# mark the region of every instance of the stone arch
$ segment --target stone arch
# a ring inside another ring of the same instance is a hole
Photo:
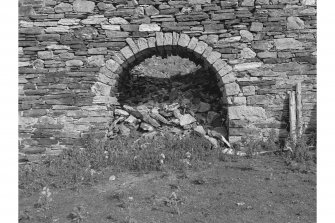
[[[235,81],[236,80],[233,68],[221,59],[221,53],[216,51],[206,43],[186,34],[181,34],[173,32],[156,32],[154,36],[147,38],[140,38],[136,39],[130,38],[126,39],[127,45],[113,55],[111,59],[107,60],[101,69],[97,78],[97,82],[93,85],[92,90],[96,95],[93,99],[93,103],[98,104],[115,105],[119,104],[117,96],[117,88],[119,83],[119,79],[125,69],[128,69],[140,63],[145,59],[155,55],[160,55],[164,56],[169,55],[177,55],[189,59],[197,64],[201,64],[205,68],[216,75],[221,93],[223,102],[227,105],[227,121],[226,126],[229,135],[229,110],[227,96],[236,95],[241,92],[239,86]]]

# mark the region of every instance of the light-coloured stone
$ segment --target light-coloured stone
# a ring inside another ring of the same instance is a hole
[[[232,102],[233,102],[234,105],[246,105],[246,97],[234,97]]]
[[[277,52],[273,52],[266,51],[262,52],[257,53],[257,57],[262,58],[277,58]]]
[[[227,96],[236,95],[240,92],[240,89],[239,85],[235,82],[231,83],[225,84],[224,89],[225,87],[225,92]]]
[[[241,6],[254,6],[254,1],[256,0],[243,0]]]
[[[295,49],[302,49],[303,47],[302,41],[301,43],[300,41],[293,39],[295,38],[283,38],[281,39],[275,39],[274,42],[275,46],[277,50]]]
[[[148,44],[146,39],[144,38],[139,38],[137,42],[138,47],[140,51],[144,50],[148,48]]]
[[[57,5],[56,4],[55,9],[54,7],[56,13],[58,13],[71,12],[72,10],[73,9],[71,4],[65,3],[61,3]]]
[[[214,138],[207,135],[203,136],[208,140],[209,140],[211,144],[212,144],[214,148],[218,148],[219,146],[218,141]]]
[[[249,42],[253,40],[253,34],[250,32],[246,30],[240,30],[240,34],[243,39],[249,41]]]
[[[79,67],[83,65],[83,62],[80,60],[70,60],[66,61],[66,66],[71,67]]]
[[[157,9],[152,5],[151,5],[145,8],[145,14],[149,16],[157,15],[159,14],[159,10]]]
[[[263,27],[263,23],[257,22],[252,22],[250,29],[250,31],[257,32],[258,32],[262,31]]]
[[[129,22],[123,18],[119,17],[114,17],[109,19],[109,23],[113,25],[122,25],[129,24]]]
[[[295,17],[291,16],[287,18],[287,29],[289,30],[304,29],[305,27],[304,21],[302,21],[299,17]]]
[[[190,37],[186,34],[182,34],[184,33],[180,34],[180,37],[178,41],[178,45],[183,47],[187,47],[188,44],[190,40]]]
[[[81,23],[87,25],[93,25],[102,23],[106,21],[107,21],[107,17],[106,19],[103,15],[95,15],[93,16],[89,16],[87,19],[81,20]]]
[[[201,135],[206,135],[206,132],[204,128],[202,128],[204,127],[199,125],[197,126],[193,129],[193,130]]]
[[[52,44],[52,45],[47,46],[47,49],[52,50],[70,50],[70,47],[69,46],[61,45]]]
[[[229,115],[229,118],[232,120],[236,119],[237,120],[247,120],[251,121],[264,120],[266,119],[266,116],[265,109],[261,107],[257,107],[241,105],[242,106],[233,106],[229,107],[228,111]]]
[[[67,26],[72,25],[78,25],[80,20],[81,19],[67,18],[63,18],[64,19],[60,19],[58,22],[59,25],[63,25]]]
[[[201,41],[199,41],[196,46],[194,50],[195,52],[201,55],[205,50],[208,46],[205,42]]]
[[[96,48],[92,48],[88,49],[88,54],[94,55],[107,54],[107,48],[105,47],[100,47]]]
[[[126,41],[130,47],[134,54],[135,56],[139,51],[139,49],[137,45],[133,40],[132,38],[127,38]]]
[[[188,0],[188,3],[191,5],[197,5],[210,4],[211,2],[211,0]]]
[[[236,79],[236,77],[234,73],[232,72],[229,73],[223,76],[222,77],[221,79],[222,83],[226,84],[234,82]]]
[[[51,51],[40,51],[37,53],[39,58],[44,60],[45,59],[52,59],[53,57],[53,52]]]
[[[154,131],[154,127],[146,123],[142,122],[140,125],[140,128],[145,131],[152,132],[150,131]]]
[[[255,86],[244,86],[243,88],[242,86],[242,91],[244,96],[255,95]]]
[[[107,30],[120,31],[121,30],[121,26],[119,25],[109,25],[101,24],[101,28]]]
[[[196,120],[193,116],[192,116],[189,114],[184,114],[186,115],[182,115],[179,117],[180,123],[179,122],[180,126],[184,126],[190,124],[197,121]]]
[[[94,66],[100,67],[105,65],[104,58],[104,56],[102,55],[97,55],[89,57],[87,59],[88,64]]]
[[[108,60],[106,62],[106,67],[112,72],[116,73],[120,73],[122,70],[122,69],[121,65],[112,59]]]
[[[256,53],[249,48],[247,46],[245,49],[244,47],[241,51],[241,57],[245,59],[252,58],[254,58],[256,55]]]
[[[261,5],[269,5],[269,0],[256,0],[256,2],[254,3]]]
[[[69,26],[59,26],[55,27],[47,27],[45,30],[46,33],[66,33],[70,31],[69,28]]]
[[[95,3],[91,1],[80,0],[76,0],[75,2],[74,0],[73,7],[74,11],[79,12],[89,13],[93,12],[95,5]]]
[[[249,63],[244,63],[238,64],[234,66],[234,70],[238,71],[242,71],[254,69],[261,67],[264,64],[260,62],[251,62]]]
[[[115,115],[125,116],[129,116],[129,113],[127,111],[120,109],[115,109],[114,112]]]
[[[91,88],[91,90],[95,95],[100,96],[110,96],[111,89],[112,87],[106,84],[98,82],[96,82]]]
[[[206,57],[208,63],[211,64],[215,63],[220,57],[221,59],[221,53],[214,51],[212,51],[207,58]]]
[[[316,4],[316,0],[301,0],[301,3],[304,5],[311,6],[315,6]]]

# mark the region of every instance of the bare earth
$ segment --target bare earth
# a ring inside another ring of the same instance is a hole
[[[179,173],[166,171],[161,172],[137,173],[125,173],[116,175],[116,179],[112,181],[107,180],[112,173],[106,175],[103,181],[92,187],[84,187],[76,191],[72,190],[52,191],[52,196],[51,208],[46,213],[51,218],[51,222],[71,222],[69,215],[75,207],[81,207],[78,216],[72,217],[72,222],[163,222],[262,222],[267,223],[271,222],[286,223],[300,222],[304,223],[316,222],[316,169],[303,172],[290,169],[279,156],[263,156],[250,159],[239,158],[236,162],[223,162],[217,161],[208,164],[206,168],[197,171],[191,170]],[[20,210],[32,210],[38,198],[38,194],[27,198],[21,198],[19,202]],[[31,219],[22,220],[19,222],[40,222],[31,214]]]

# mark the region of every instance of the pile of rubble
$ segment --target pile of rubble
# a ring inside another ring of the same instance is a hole
[[[168,79],[164,78],[150,77],[139,74],[132,74],[128,75],[128,79],[123,82],[120,93],[119,98],[121,105],[114,110],[114,118],[112,123],[110,123],[108,137],[112,138],[119,134],[127,136],[133,130],[143,133],[146,136],[153,136],[157,134],[173,134],[182,137],[194,132],[198,133],[206,138],[212,143],[214,147],[225,146],[231,147],[226,139],[228,134],[226,129],[226,108],[221,100],[222,96],[217,84],[216,79],[208,72],[202,69],[200,69],[190,74],[174,76]]]

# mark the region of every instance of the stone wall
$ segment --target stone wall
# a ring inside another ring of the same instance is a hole
[[[19,141],[21,151],[28,153],[43,152],[52,153],[69,146],[80,146],[80,138],[93,131],[97,137],[106,135],[107,123],[112,120],[114,108],[118,106],[118,81],[124,72],[152,55],[181,55],[201,65],[217,76],[219,86],[223,95],[222,100],[228,105],[229,135],[229,142],[239,141],[243,135],[267,135],[271,129],[277,131],[280,137],[286,137],[288,132],[288,106],[287,91],[292,90],[297,82],[302,82],[303,117],[307,133],[316,129],[316,0],[228,0],[224,1],[206,0],[173,1],[159,0],[107,0],[103,1],[65,0],[19,0]]]

